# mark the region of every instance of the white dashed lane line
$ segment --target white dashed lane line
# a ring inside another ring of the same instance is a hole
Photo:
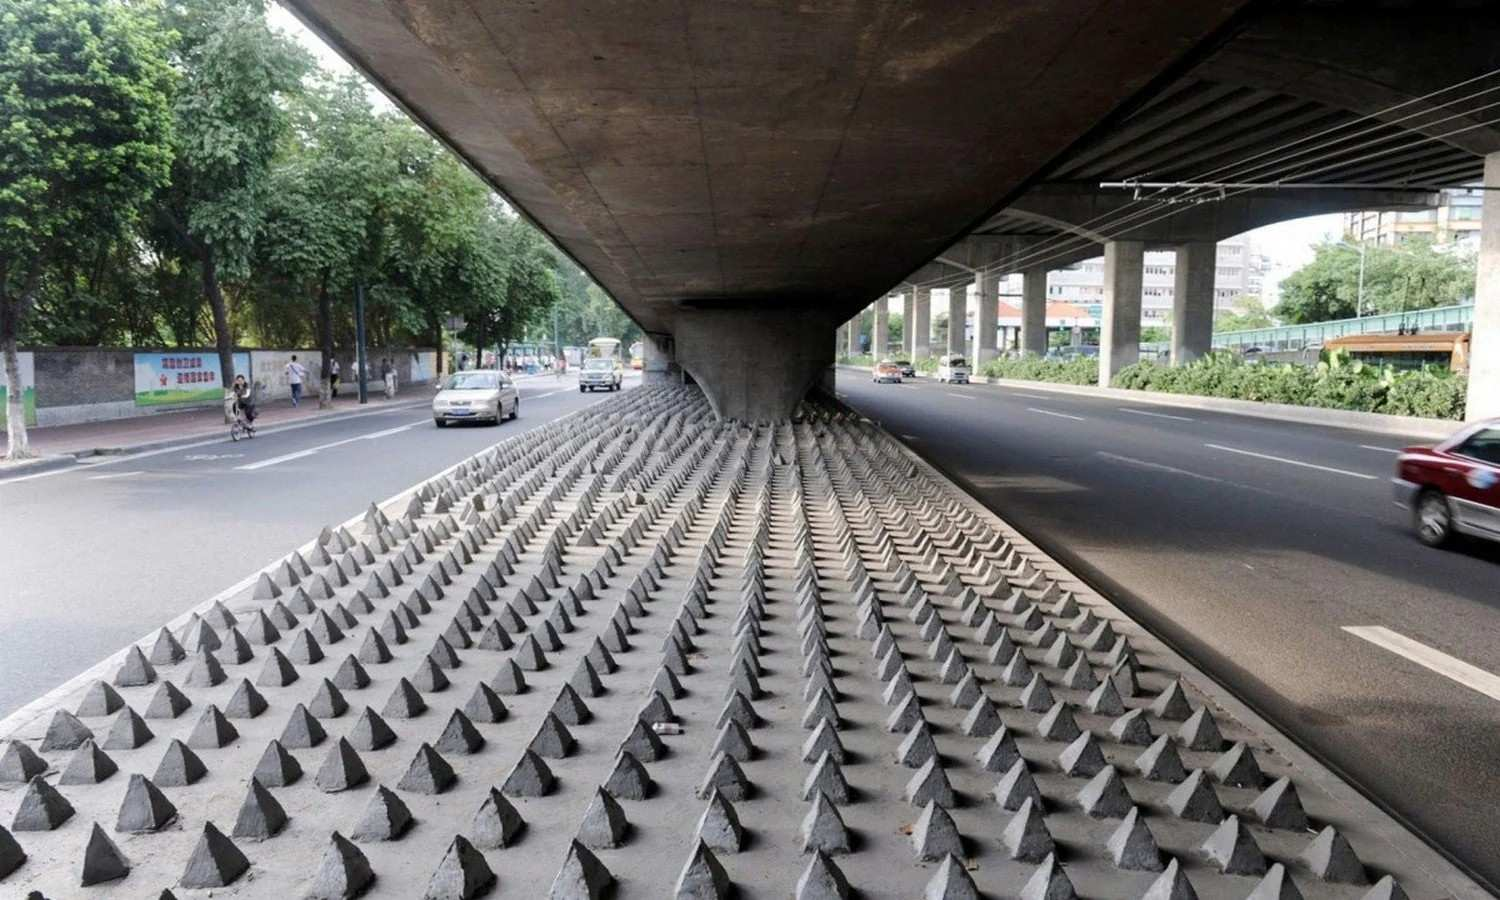
[[[1377,480],[1377,476],[1353,471],[1320,465],[1303,461],[1245,450],[1212,443],[1205,443],[1204,447],[1269,461],[1367,480]]]
[[[1061,418],[1077,421],[1087,421],[1084,417],[1037,408],[1032,408],[1028,407],[1026,411]]]
[[[1136,415],[1171,420],[1187,422],[1193,422],[1197,420],[1188,417],[1129,408],[1121,407],[1119,411]]]
[[[1379,626],[1343,626],[1342,630],[1439,674],[1463,686],[1496,700],[1500,700],[1500,677],[1392,630]]]

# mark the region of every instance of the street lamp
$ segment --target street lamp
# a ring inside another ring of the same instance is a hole
[[[1345,238],[1340,241],[1341,244],[1359,250],[1359,264],[1357,282],[1356,313],[1356,318],[1362,318],[1362,301],[1365,271],[1366,243],[1362,238],[1356,245]]]

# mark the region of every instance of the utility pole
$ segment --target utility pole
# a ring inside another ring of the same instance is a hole
[[[1363,305],[1362,301],[1365,271],[1365,265],[1366,245],[1364,240],[1359,241],[1359,263],[1357,287],[1356,312],[1356,318],[1362,317],[1362,313]]]
[[[367,386],[366,332],[365,317],[365,291],[363,281],[357,281],[355,288],[356,349],[356,360],[358,379],[358,398],[361,405],[368,404]]]

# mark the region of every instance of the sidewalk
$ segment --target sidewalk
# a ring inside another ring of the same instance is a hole
[[[120,453],[158,445],[228,435],[220,408],[206,408],[65,426],[35,427],[29,429],[30,445],[39,458],[18,464],[0,462],[0,474],[68,464],[77,459],[95,455]],[[321,418],[348,416],[359,412],[418,405],[430,399],[430,389],[422,385],[402,391],[389,402],[382,394],[371,393],[368,405],[360,406],[356,393],[341,394],[329,409],[320,409],[317,397],[307,398],[295,409],[286,398],[260,404],[256,425],[260,431]],[[8,448],[8,439],[0,432],[0,456]]]

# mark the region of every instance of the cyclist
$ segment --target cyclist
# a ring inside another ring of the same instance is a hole
[[[254,393],[253,387],[247,380],[243,374],[237,374],[232,385],[232,391],[234,395],[234,409],[236,413],[242,415],[248,427],[253,430],[253,422],[256,417]]]

